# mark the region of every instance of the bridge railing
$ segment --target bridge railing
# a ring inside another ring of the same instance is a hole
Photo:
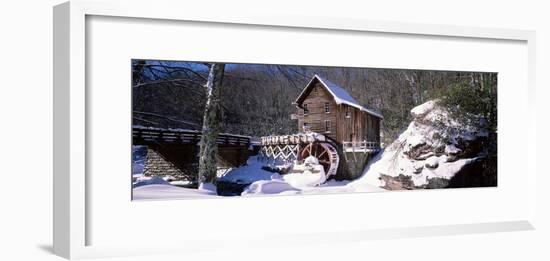
[[[134,144],[153,143],[159,142],[178,143],[191,144],[200,142],[202,135],[200,131],[184,129],[167,129],[137,126],[133,126],[132,133]],[[217,141],[218,145],[231,146],[248,146],[251,141],[251,137],[247,136],[224,133],[219,133]]]

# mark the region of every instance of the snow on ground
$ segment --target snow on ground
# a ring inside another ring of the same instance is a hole
[[[143,173],[144,168],[146,159],[147,151],[147,146],[135,145],[133,146],[132,147],[132,174],[139,174]]]
[[[267,180],[260,180],[253,183],[242,193],[242,196],[261,195],[271,195],[275,194],[279,195],[302,194],[318,194],[341,193],[366,192],[378,192],[387,190],[369,184],[344,181],[336,181],[332,180],[325,182],[325,174],[322,165],[319,165],[316,159],[312,157],[305,160],[304,164],[294,164],[294,170],[303,171],[302,173],[293,173],[281,175],[272,175],[271,179]]]
[[[242,192],[242,196],[254,195],[273,194],[297,194],[299,191],[299,189],[292,186],[288,183],[282,180],[260,180],[253,183],[247,188]]]
[[[172,185],[179,186],[189,186],[193,183],[192,181],[184,180],[178,180],[176,181],[172,181],[168,182]]]
[[[161,185],[165,185],[170,183],[164,179],[160,177],[148,177],[142,176],[138,178],[137,177],[137,181],[133,183],[133,187],[135,188],[143,186],[156,184]]]
[[[216,187],[217,186],[212,183],[201,183],[198,188],[199,190],[210,191],[215,193],[217,189]]]
[[[242,192],[242,196],[269,195],[293,195],[324,194],[352,193],[365,192],[379,192],[386,191],[388,190],[366,183],[359,183],[343,181],[337,181],[329,182],[313,187],[304,187],[296,188],[291,186],[290,184],[280,180],[276,180],[266,181],[265,180],[256,182],[249,186],[249,188]]]
[[[185,188],[175,186],[168,184],[155,184],[151,185],[146,185],[134,188],[133,191],[133,200],[152,200],[171,199],[194,198],[213,197],[217,197],[216,192],[209,190],[204,190]]]
[[[302,173],[289,174],[281,175],[261,169],[267,162],[260,160],[256,155],[249,158],[246,166],[234,169],[229,172],[220,178],[226,181],[252,183],[243,191],[242,196],[271,195],[325,194],[336,193],[371,192],[385,191],[384,189],[365,183],[332,180],[325,182],[324,172],[322,166],[317,163],[316,159],[307,159],[305,163],[300,165],[294,165],[295,169],[304,172]],[[217,197],[216,192],[216,188],[212,184],[208,184],[204,189],[198,189],[184,188],[172,185],[167,181],[162,178],[141,177],[134,185],[133,194],[133,200],[158,199],[173,199],[194,198]]]
[[[318,159],[312,156],[310,156],[304,160],[304,164],[294,164],[293,170],[303,172],[301,173],[292,173],[283,175],[282,178],[284,181],[292,185],[292,186],[301,188],[306,187],[314,187],[324,183],[326,180],[326,175],[323,166],[319,164]]]
[[[262,169],[262,166],[267,165],[267,161],[263,161],[257,156],[251,156],[247,161],[247,165],[243,166],[239,168],[233,169],[219,178],[222,180],[228,181],[236,183],[250,183],[261,180],[272,180],[271,176],[275,173]]]

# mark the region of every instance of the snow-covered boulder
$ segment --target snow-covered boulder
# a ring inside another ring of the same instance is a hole
[[[412,116],[416,118],[422,117],[424,116],[429,112],[433,110],[436,105],[438,101],[439,100],[431,100],[427,102],[412,109],[411,112]]]
[[[439,104],[439,100],[431,100],[410,110],[413,120],[405,131],[390,145],[372,159],[366,168],[362,179],[371,184],[389,189],[407,189],[447,187],[451,179],[466,167],[482,159],[485,154],[483,142],[488,136],[488,132],[482,119],[466,124],[460,123],[454,119],[449,111]]]

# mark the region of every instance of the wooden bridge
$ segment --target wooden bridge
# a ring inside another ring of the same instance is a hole
[[[133,142],[134,145],[146,145],[162,143],[181,144],[199,144],[202,135],[201,131],[185,129],[168,129],[139,126],[133,126],[132,130]],[[248,147],[250,145],[251,137],[247,136],[232,134],[220,133],[218,137],[218,145],[226,147],[229,146],[235,146],[237,147],[244,146]]]
[[[147,158],[143,174],[146,176],[171,176],[179,180],[195,180],[198,167],[198,159],[199,145],[202,135],[200,131],[185,129],[168,129],[140,126],[135,124],[132,128],[133,145],[140,145],[147,146]],[[217,159],[219,168],[229,168],[238,167],[246,163],[249,156],[249,147],[251,143],[251,137],[240,135],[224,133],[220,133],[218,137],[218,152]]]

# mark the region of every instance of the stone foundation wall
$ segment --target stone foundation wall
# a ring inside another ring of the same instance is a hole
[[[337,175],[335,177],[336,180],[353,180],[358,178],[362,175],[364,168],[368,162],[370,155],[369,153],[364,153],[342,152],[339,153],[340,159]]]
[[[167,176],[172,176],[179,180],[193,180],[197,167],[193,155],[184,155],[189,153],[181,150],[182,154],[178,153],[178,149],[172,148],[162,148],[158,147],[154,148],[148,147],[145,167],[143,172],[145,176],[158,176],[162,177]]]
[[[171,176],[178,180],[195,180],[198,172],[198,146],[190,144],[164,144],[162,145],[151,145],[147,147],[147,152],[146,161],[143,174],[146,176]],[[247,147],[219,147],[217,158],[219,168],[233,168],[241,166],[245,164],[249,155]]]

